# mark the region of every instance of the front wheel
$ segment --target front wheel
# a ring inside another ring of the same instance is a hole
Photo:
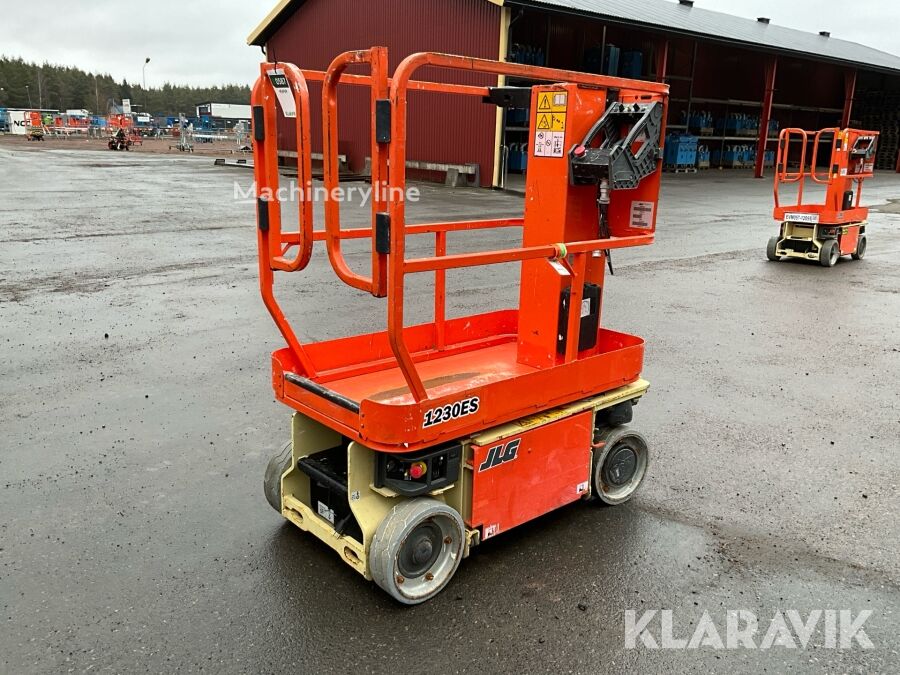
[[[837,262],[840,256],[840,252],[837,240],[833,239],[825,241],[820,248],[819,253],[819,259],[820,265],[827,267],[833,267]]]
[[[625,426],[603,428],[595,438],[592,467],[592,492],[603,503],[609,505],[617,505],[629,500],[637,490],[646,474],[649,462],[649,448],[647,440],[643,435]]]
[[[782,258],[776,254],[777,247],[779,240],[779,236],[772,236],[768,241],[766,251],[766,256],[769,261],[778,261]]]
[[[856,251],[851,254],[852,259],[856,260],[860,260],[865,256],[867,245],[866,234],[860,234],[858,240]]]
[[[407,605],[419,604],[436,595],[447,585],[459,566],[463,555],[465,540],[465,526],[459,513],[442,502],[431,498],[415,498],[405,500],[393,507],[377,528],[370,547],[369,558],[370,572],[375,583],[397,601]]]

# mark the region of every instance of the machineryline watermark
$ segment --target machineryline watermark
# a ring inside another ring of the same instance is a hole
[[[383,180],[374,185],[364,184],[345,186],[338,186],[328,189],[324,186],[302,186],[296,183],[281,186],[277,188],[265,187],[257,189],[255,180],[247,188],[236,182],[232,183],[234,200],[239,203],[253,203],[257,200],[285,202],[316,202],[333,201],[341,203],[358,203],[364,207],[371,203],[372,199],[377,196],[381,202],[418,202],[421,196],[420,190],[414,186],[403,189],[390,185]]]
[[[819,648],[848,650],[853,648],[872,649],[874,645],[862,627],[872,614],[872,610],[862,610],[855,614],[849,609],[815,609],[804,614],[794,609],[775,611],[772,616],[759,617],[752,611],[744,609],[727,610],[722,614],[713,615],[704,610],[698,621],[696,616],[687,617],[679,614],[677,624],[675,613],[671,609],[637,611],[629,609],[624,614],[624,640],[626,649],[696,649],[700,648],[727,649],[769,649],[773,648],[804,649],[809,645]]]

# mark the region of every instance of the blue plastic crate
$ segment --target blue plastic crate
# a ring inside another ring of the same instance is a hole
[[[671,134],[666,137],[664,153],[664,164],[671,166],[695,166],[697,162],[698,137],[687,134]]]
[[[627,51],[622,54],[620,65],[620,76],[623,77],[636,79],[641,77],[643,58],[642,52],[638,51]]]
[[[604,73],[613,76],[618,76],[619,72],[620,50],[619,48],[612,45],[607,45],[604,57]]]
[[[514,171],[525,171],[527,165],[528,145],[527,143],[522,143],[520,144],[512,144],[509,146],[508,161],[507,161],[509,170]]]
[[[587,50],[584,55],[582,68],[586,72],[600,74],[603,72],[604,51],[598,47],[594,47]]]

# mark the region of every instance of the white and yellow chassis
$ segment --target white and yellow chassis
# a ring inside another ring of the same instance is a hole
[[[845,228],[851,225],[863,227],[867,225],[867,221],[848,223],[844,225],[801,223],[786,220],[782,225],[780,238],[776,248],[776,255],[783,257],[792,257],[818,261],[821,248],[826,240],[819,237],[819,227],[836,227]],[[808,251],[796,250],[789,245],[793,242],[812,242],[814,249]],[[846,235],[846,228],[841,231]]]
[[[351,510],[363,533],[363,542],[336,532],[331,522],[320,516],[311,503],[310,478],[297,467],[297,460],[336,446],[341,442],[340,434],[300,413],[295,413],[292,422],[292,459],[290,467],[281,477],[282,515],[299,528],[312,534],[336,551],[343,560],[366,578],[371,580],[368,562],[368,552],[378,526],[399,500],[407,498],[391,490],[374,486],[375,452],[356,442],[351,442],[348,449],[348,465],[347,484]],[[463,463],[459,480],[453,485],[431,493],[429,497],[442,501],[455,510],[467,521],[470,514],[472,475],[472,444],[485,445],[590,409],[596,411],[629,400],[637,400],[650,387],[647,381],[640,379],[632,383],[590,398],[504,424],[463,439]],[[467,530],[463,557],[468,556],[471,547],[479,543],[479,530]]]

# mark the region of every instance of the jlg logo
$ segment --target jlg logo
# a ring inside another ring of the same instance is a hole
[[[516,459],[518,448],[522,439],[516,439],[505,444],[491,447],[484,461],[479,467],[478,472],[487,470]]]

